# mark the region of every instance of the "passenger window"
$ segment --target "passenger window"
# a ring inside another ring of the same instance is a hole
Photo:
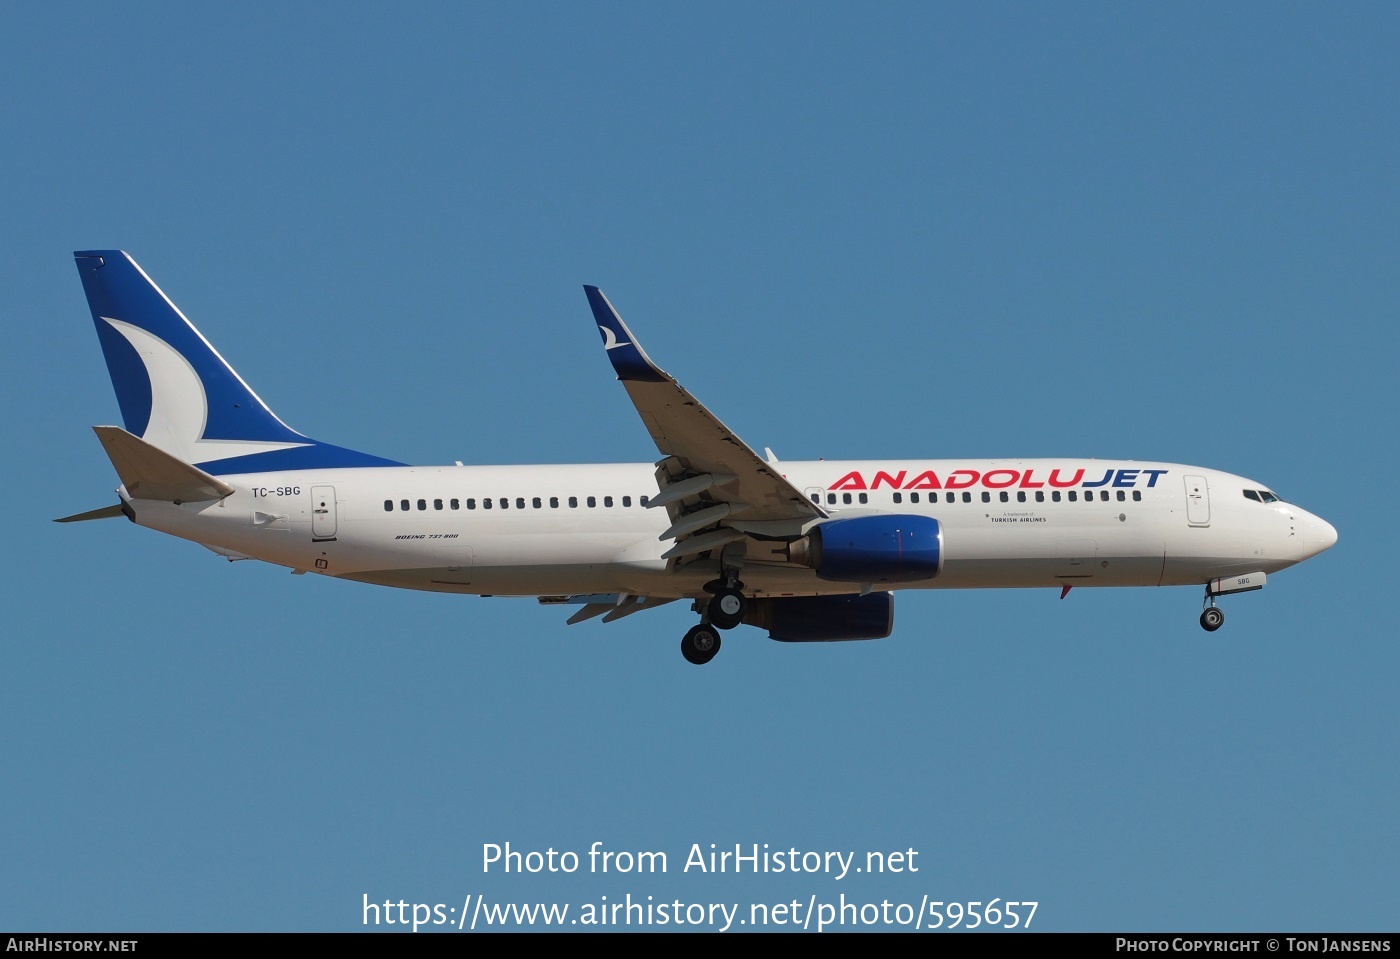
[[[622,507],[626,508],[631,506],[631,496],[623,496],[622,501]]]
[[[450,499],[450,508],[453,510],[460,510],[460,500],[456,498]]]
[[[1017,501],[1023,503],[1027,501],[1027,497],[1025,491],[1017,491]]]
[[[559,501],[558,497],[551,496],[549,502],[550,508],[554,509],[559,507]]]
[[[384,500],[384,507],[385,511],[393,511],[393,500]]]
[[[588,496],[586,501],[589,508],[595,508],[597,504],[596,503],[596,497],[592,496]]]
[[[1142,494],[1140,490],[1133,490],[1132,497],[1134,501],[1141,501],[1142,497]]]
[[[1122,502],[1126,500],[1126,493],[1122,490],[1118,490],[1116,495],[1117,501]]]
[[[499,499],[499,505],[501,509],[508,509],[510,504],[509,498],[503,497]]]
[[[434,499],[434,510],[442,510],[444,506],[443,500],[439,498],[440,499]]]
[[[646,495],[642,495],[639,500],[639,504],[644,508],[648,506],[649,501],[649,497]]]
[[[467,498],[466,505],[468,510],[476,510],[476,500],[473,498]]]
[[[899,492],[895,492],[892,497],[895,504],[899,504],[902,503],[902,494]],[[911,495],[911,502],[917,502],[917,493]]]
[[[832,493],[827,493],[827,499],[828,505],[834,505],[837,501],[836,494]]]
[[[1060,502],[1062,498],[1061,491],[1057,490],[1052,492],[1051,497],[1053,502]]]
[[[417,502],[417,508],[421,511],[426,510],[427,506],[425,499],[419,499]]]
[[[972,502],[972,497],[970,492],[963,492],[962,497],[964,503],[968,503]]]
[[[858,499],[861,504],[865,504],[868,503],[868,495],[862,492],[858,494]]]
[[[991,496],[990,492],[984,491],[981,495],[982,503],[989,503],[991,500]]]
[[[538,509],[542,508],[542,501],[540,497],[534,497],[532,500],[532,504],[533,508]]]
[[[847,504],[848,505],[852,503],[852,497],[850,493],[844,493],[842,497],[843,504]]]
[[[401,509],[404,511],[408,511],[410,508],[410,501],[406,499],[400,501],[401,503]]]
[[[1000,501],[1004,503],[1009,501],[1009,495],[1006,491],[1002,491],[999,495]]]
[[[525,499],[522,497],[518,497],[516,500],[516,508],[521,509],[525,509]]]
[[[1073,490],[1068,491],[1068,500],[1071,502],[1077,502],[1077,491]]]
[[[1035,501],[1042,504],[1045,500],[1045,496],[1043,491],[1037,490],[1035,493]]]
[[[613,507],[613,497],[609,495],[603,498],[604,507],[609,508]]]
[[[955,502],[956,498],[956,494],[952,492],[948,492],[946,495],[946,502],[951,504]],[[931,495],[936,502],[937,494],[931,494]]]
[[[570,496],[568,499],[568,503],[570,508],[578,508],[578,498],[575,496]]]
[[[483,508],[488,510],[493,508],[493,500],[488,497],[483,497],[482,504]]]
[[[814,493],[810,494],[810,498],[813,503],[819,504],[820,497],[819,494]]]
[[[1106,490],[1100,490],[1100,501],[1108,501],[1110,497],[1109,496],[1109,492]]]

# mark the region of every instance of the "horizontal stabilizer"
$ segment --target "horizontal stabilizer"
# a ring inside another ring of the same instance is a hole
[[[54,520],[60,523],[68,523],[119,517],[124,514],[120,503],[100,508]]]
[[[235,492],[233,487],[195,467],[182,461],[119,427],[99,426],[93,428],[131,498],[167,501],[178,503],[219,500]]]

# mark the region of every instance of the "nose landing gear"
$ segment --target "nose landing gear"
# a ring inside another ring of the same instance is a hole
[[[1214,632],[1222,626],[1225,618],[1223,611],[1215,605],[1215,596],[1208,583],[1203,603],[1204,607],[1200,617],[1200,623],[1203,629],[1209,632]]]
[[[1266,585],[1267,577],[1263,570],[1211,579],[1205,584],[1204,608],[1200,618],[1201,626],[1207,631],[1212,632],[1220,628],[1224,620],[1224,613],[1215,606],[1215,597],[1253,591],[1261,589]]]

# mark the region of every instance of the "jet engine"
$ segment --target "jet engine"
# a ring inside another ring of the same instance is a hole
[[[940,523],[934,518],[915,515],[874,515],[831,520],[820,524],[786,547],[789,561],[815,570],[819,577],[826,580],[868,583],[898,583],[932,579],[942,566],[942,536]]]
[[[783,642],[829,642],[880,639],[889,636],[893,627],[893,594],[886,592],[877,593],[807,597],[760,598],[751,601],[744,622],[768,630],[770,639]]]

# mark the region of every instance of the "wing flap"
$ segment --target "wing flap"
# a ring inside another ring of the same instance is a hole
[[[578,605],[582,607],[566,620],[566,625],[574,625],[602,615],[602,623],[610,623],[635,613],[665,605],[675,601],[677,597],[658,597],[636,596],[624,593],[538,597],[541,605]]]

